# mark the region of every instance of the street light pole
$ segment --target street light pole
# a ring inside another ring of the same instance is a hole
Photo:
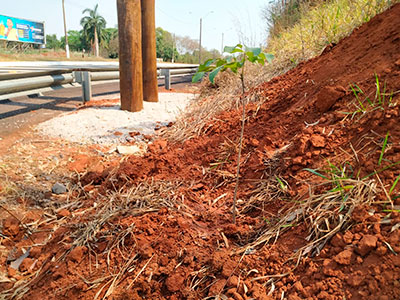
[[[62,0],[63,17],[64,23],[64,27],[65,41],[66,45],[65,43],[66,55],[67,59],[71,58],[70,57],[70,54],[68,40],[67,30],[66,23],[66,22],[65,5],[64,0]]]

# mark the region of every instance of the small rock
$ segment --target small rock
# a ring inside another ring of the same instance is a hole
[[[3,234],[7,236],[16,236],[20,232],[19,221],[13,217],[10,216],[3,221]]]
[[[169,276],[165,282],[168,291],[172,292],[172,293],[180,291],[183,288],[185,277],[178,273],[179,274],[174,274],[171,276]]]
[[[239,281],[238,277],[233,275],[233,276],[230,277],[227,282],[227,286],[230,287],[235,287],[235,289],[238,285]]]
[[[349,275],[347,279],[346,280],[347,284],[348,284],[353,287],[358,287],[363,283],[364,279],[364,277],[362,276],[353,275]]]
[[[221,275],[226,278],[230,278],[228,277],[231,276],[235,269],[236,265],[234,261],[230,260],[229,260],[225,262],[222,268],[222,270]]]
[[[303,158],[300,156],[293,159],[293,164],[296,165],[302,165],[303,161]]]
[[[17,271],[11,267],[9,266],[7,270],[8,276],[11,277],[15,277],[17,275]]]
[[[370,235],[365,235],[360,241],[356,250],[360,255],[364,256],[377,247],[377,242],[378,240],[376,236]]]
[[[322,148],[326,146],[325,141],[324,137],[323,137],[319,135],[312,135],[310,139],[310,141],[312,145],[313,146],[317,148]]]
[[[139,147],[137,145],[133,145],[131,146],[117,146],[117,152],[123,155],[141,155],[143,154],[143,150]]]
[[[211,296],[215,296],[220,294],[221,290],[223,290],[223,289],[226,284],[226,280],[221,279],[216,282],[210,287],[208,295]]]
[[[52,189],[52,193],[55,194],[59,195],[61,194],[65,194],[67,192],[67,188],[62,184],[57,182],[57,183],[53,185]]]
[[[296,293],[289,295],[289,298],[287,299],[292,300],[299,300],[303,299],[301,298],[296,294],[298,293]]]
[[[338,233],[332,238],[331,243],[331,245],[335,247],[340,247],[340,248],[345,246],[346,244],[344,243],[342,234]]]
[[[23,272],[31,271],[31,268],[34,262],[34,260],[30,258],[25,258],[20,265],[19,268],[20,271]]]
[[[70,252],[69,257],[72,261],[76,262],[80,262],[83,258],[83,257],[87,250],[87,248],[83,246],[79,246],[75,248]]]
[[[346,231],[343,236],[343,241],[347,244],[351,244],[353,240],[353,235],[350,231]]]
[[[332,87],[334,86],[327,86],[323,88],[322,88],[320,92],[317,94],[316,99],[315,105],[318,110],[323,113],[328,111],[338,100],[342,98],[345,94],[346,93],[344,88],[340,86]]]
[[[253,138],[251,138],[250,141],[250,145],[256,147],[259,145],[259,141],[257,139]]]
[[[351,256],[352,258],[353,251],[349,249],[347,249],[341,252],[333,258],[335,262],[336,262],[342,265],[350,265],[351,261]]]

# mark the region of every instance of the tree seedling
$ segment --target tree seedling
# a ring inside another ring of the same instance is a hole
[[[232,212],[234,225],[236,222],[236,212],[237,194],[239,181],[240,165],[241,153],[243,140],[245,120],[246,116],[245,111],[245,100],[243,96],[246,91],[245,78],[245,66],[246,62],[255,63],[262,65],[266,62],[271,63],[274,57],[272,54],[262,52],[262,48],[251,48],[238,44],[233,47],[226,46],[223,51],[232,54],[225,58],[208,59],[205,63],[200,65],[198,71],[192,78],[192,82],[198,82],[204,77],[206,73],[209,73],[209,79],[212,84],[214,84],[216,75],[220,72],[223,72],[230,69],[233,73],[238,75],[241,81],[242,94],[241,98],[242,102],[242,119],[237,164],[236,181],[234,195]]]

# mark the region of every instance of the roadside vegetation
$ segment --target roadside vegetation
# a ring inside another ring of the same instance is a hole
[[[276,59],[272,67],[278,71],[283,72],[295,66],[299,63],[309,59],[320,54],[326,47],[335,45],[338,41],[347,36],[357,27],[367,22],[376,15],[384,11],[400,0],[331,0],[327,1],[319,0],[289,0],[287,1],[274,1],[270,4],[265,6],[263,10],[263,16],[268,27],[269,37],[267,43],[267,50],[275,55]]]
[[[71,59],[76,60],[90,60],[117,59],[119,50],[118,31],[118,27],[107,27],[106,21],[98,12],[98,4],[92,9],[88,8],[82,11],[82,18],[80,22],[82,30],[68,30],[68,42],[71,53]],[[188,36],[178,36],[160,27],[156,28],[156,47],[157,57],[166,62],[175,62],[195,64],[199,62],[199,52],[200,46],[197,39],[193,39]],[[0,59],[4,61],[11,60],[65,60],[65,36],[58,38],[56,34],[48,34],[46,37],[46,49],[40,49],[39,45],[27,44],[23,44],[16,42],[9,42],[5,41],[0,47]],[[208,50],[202,46],[202,62],[220,57],[221,53],[217,49]]]

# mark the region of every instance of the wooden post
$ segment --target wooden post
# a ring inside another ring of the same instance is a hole
[[[158,102],[158,90],[157,73],[156,50],[156,38],[155,15],[155,0],[141,0],[142,20],[142,45],[143,67],[143,95],[144,101],[154,102]]]
[[[131,112],[136,112],[143,109],[143,89],[142,66],[142,40],[141,7],[141,0],[117,0],[119,40],[119,54],[120,76],[121,109],[130,111]]]

